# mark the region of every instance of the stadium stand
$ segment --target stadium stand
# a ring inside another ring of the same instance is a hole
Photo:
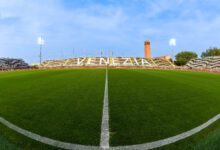
[[[21,59],[17,59],[5,58],[0,58],[0,70],[8,70],[23,69],[28,69],[29,67],[30,66]]]
[[[154,58],[156,59],[147,58],[149,59],[143,58],[136,57],[138,58],[132,57],[113,57],[115,58],[109,57],[111,58],[107,57],[84,57],[79,58],[72,58],[60,60],[48,60],[43,62],[39,67],[43,68],[64,67],[68,67],[87,66],[107,66],[105,65],[112,66],[135,66],[156,67],[170,67],[174,66],[173,63],[168,60],[164,59]]]
[[[171,61],[165,59],[161,59],[157,58],[152,61],[156,62],[154,63],[161,67],[165,67],[174,66]]]
[[[186,68],[187,67],[191,69],[220,69],[220,56],[215,56],[211,57],[204,57],[206,58],[192,60],[186,64]]]

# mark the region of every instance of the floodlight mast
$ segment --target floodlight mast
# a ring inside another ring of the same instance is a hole
[[[171,38],[169,41],[169,46],[171,47],[172,55],[172,60],[174,64],[175,55],[174,57],[174,49],[176,45],[176,39],[175,38]]]
[[[171,46],[172,56],[172,60],[174,64],[174,58],[175,60],[174,56],[175,58],[174,53],[174,46]]]
[[[40,53],[39,58],[40,56],[40,66],[42,63],[42,44],[40,44]]]
[[[40,47],[39,61],[41,62],[39,62],[41,66],[42,62],[42,48],[44,44],[44,39],[42,37],[38,37],[37,43]]]

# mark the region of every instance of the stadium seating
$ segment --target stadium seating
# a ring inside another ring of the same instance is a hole
[[[40,66],[41,67],[51,68],[56,67],[65,67],[90,66],[107,66],[105,65],[112,66],[136,66],[155,67],[171,67],[174,65],[169,60],[156,58],[154,59],[138,58],[140,57],[134,58],[136,57],[113,57],[115,58],[109,57],[111,58],[105,57],[86,57],[82,58],[74,58],[59,60],[48,60],[43,62]]]
[[[200,59],[191,60],[190,62],[186,64],[186,67],[193,69],[220,69],[220,56],[215,56],[211,57],[207,57]]]
[[[21,69],[25,69],[29,68],[29,65],[26,63],[21,59],[16,59],[4,58],[0,58],[0,70],[8,70]]]
[[[155,64],[156,64],[161,67],[165,67],[174,66],[171,61],[165,59],[161,59],[157,58],[153,60]]]

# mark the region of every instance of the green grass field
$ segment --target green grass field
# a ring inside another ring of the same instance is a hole
[[[117,146],[118,145],[124,145],[139,144],[153,141],[173,136],[198,126],[216,115],[220,113],[220,75],[216,74],[192,72],[160,70],[130,70],[126,69],[122,70],[117,70],[113,69],[109,71],[109,84],[110,114],[111,141],[111,145]],[[183,149],[184,145],[180,147]]]
[[[5,73],[0,73],[0,83],[1,87],[0,92],[0,115],[18,126],[44,136],[55,139],[68,142],[89,145],[99,145],[102,111],[103,98],[104,92],[105,70],[99,69],[88,70],[84,69],[80,69],[78,70],[53,70],[31,71],[21,71]]]
[[[159,70],[123,69],[108,69],[109,93],[110,137],[110,145],[113,146],[139,144],[167,138],[189,130],[200,125],[216,115],[220,113],[220,74],[181,71]],[[100,139],[102,113],[105,79],[105,69],[62,69],[58,70],[40,70],[30,71],[0,72],[0,116],[15,124],[20,127],[41,135],[54,139],[72,143],[87,145],[99,145]],[[179,142],[160,148],[162,150],[176,150],[189,149],[196,150],[211,146],[219,148],[219,142],[220,136],[219,132],[220,126],[220,121],[218,121],[203,131],[191,137]],[[38,143],[12,131],[0,124],[0,145],[8,145],[8,149],[12,148],[31,149],[57,149],[52,147]]]
[[[209,134],[206,139],[203,140],[194,146],[193,150],[219,150],[220,146],[220,129],[219,129],[214,132]]]
[[[3,150],[20,150],[17,146],[13,144],[9,141],[8,140],[6,137],[2,136],[0,136],[0,149]]]

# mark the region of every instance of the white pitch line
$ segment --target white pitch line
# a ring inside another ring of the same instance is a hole
[[[220,119],[220,114],[217,115],[201,125],[197,127],[183,133],[179,134],[175,136],[160,140],[152,142],[142,144],[126,146],[119,146],[110,148],[110,150],[148,150],[161,147],[167,145],[174,143],[181,140],[185,139],[198,133]]]
[[[102,147],[94,146],[87,146],[76,144],[68,143],[52,139],[45,137],[42,136],[29,131],[21,128],[13,124],[1,117],[0,118],[0,123],[1,123],[7,127],[18,133],[19,133],[33,140],[49,145],[59,148],[61,148],[69,150],[100,150],[104,149],[109,150],[149,150],[154,148],[158,148],[163,146],[168,145],[187,138],[197,133],[206,128],[220,119],[220,114],[217,115],[209,120],[203,124],[195,128],[175,136],[160,140],[152,142],[142,144],[125,146],[119,146],[106,148]]]
[[[5,119],[1,117],[0,118],[0,123],[11,129],[16,132],[21,134],[33,140],[49,145],[59,148],[61,148],[69,150],[117,150],[148,150],[161,147],[167,145],[171,144],[176,142],[187,138],[194,135],[195,134],[206,128],[220,119],[220,114],[217,115],[201,125],[188,131],[182,133],[175,136],[160,140],[157,141],[134,145],[124,146],[120,146],[110,147],[109,144],[109,137],[110,139],[109,130],[109,118],[108,97],[108,72],[106,68],[105,90],[104,95],[103,114],[102,119],[101,134],[100,147],[96,146],[87,146],[76,144],[69,143],[56,140],[45,137],[42,136],[29,131],[21,128],[11,123]]]
[[[101,132],[100,147],[103,149],[109,149],[109,136],[110,138],[109,131],[109,114],[108,99],[108,71],[106,68],[106,74],[105,85],[104,96],[103,111],[102,117]]]
[[[36,141],[49,145],[59,148],[70,150],[101,150],[101,148],[96,146],[87,146],[76,144],[69,143],[56,140],[45,137],[42,136],[29,131],[21,128],[13,124],[1,117],[0,118],[0,123],[2,123],[2,124],[16,132],[21,134],[24,135],[24,136]]]

